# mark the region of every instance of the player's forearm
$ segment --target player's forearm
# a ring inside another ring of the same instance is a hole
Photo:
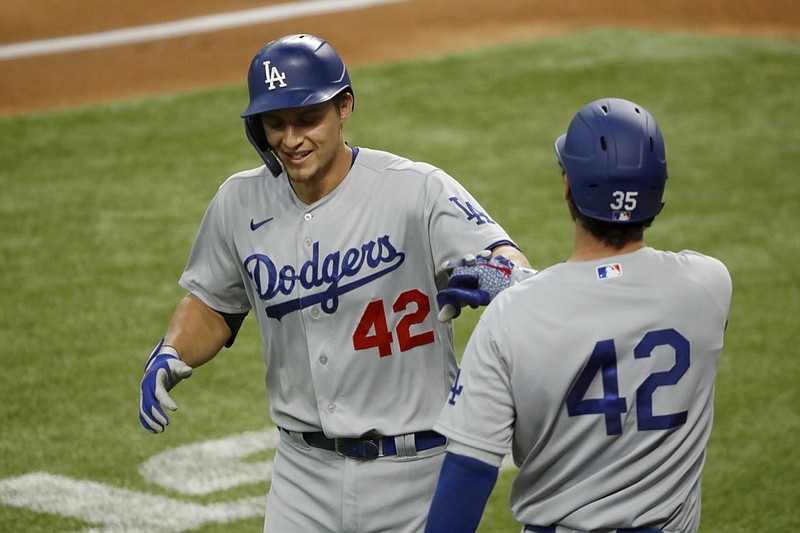
[[[505,244],[506,245],[501,245],[492,249],[492,256],[502,255],[507,259],[511,261],[514,265],[525,268],[533,268],[523,253],[513,246]]]
[[[168,330],[165,336],[165,343],[174,347],[178,350],[181,360],[192,367],[197,367],[211,360],[222,348],[231,335],[231,331],[222,315],[209,307],[194,295],[188,294],[179,304],[174,314]]]

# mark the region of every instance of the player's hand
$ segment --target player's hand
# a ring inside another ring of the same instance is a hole
[[[169,419],[164,412],[162,407],[173,411],[177,410],[177,406],[168,393],[180,381],[191,376],[192,368],[180,360],[177,350],[173,347],[164,345],[164,339],[162,339],[150,355],[145,366],[145,372],[140,385],[140,403],[139,418],[140,422],[145,429],[154,433],[161,433],[169,423]]]
[[[473,308],[486,305],[504,289],[537,273],[534,269],[517,266],[502,255],[492,257],[491,251],[484,250],[475,255],[467,255],[457,263],[449,261],[444,264],[437,276],[437,280],[442,286],[441,277],[446,278],[446,287],[437,294],[437,302],[440,309],[437,318],[443,323],[459,316],[463,305],[469,305]]]
[[[447,286],[437,294],[437,302],[440,310],[437,317],[443,323],[459,316],[463,305],[469,305],[474,308],[488,304],[499,293],[512,284],[513,279],[512,272],[516,265],[501,255],[492,258],[490,250],[484,250],[476,255],[467,255],[457,263],[451,261],[446,263],[442,267],[442,271],[449,274]]]

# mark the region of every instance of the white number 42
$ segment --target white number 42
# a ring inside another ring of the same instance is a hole
[[[638,192],[636,191],[629,192],[619,191],[614,191],[612,195],[615,201],[610,204],[610,208],[614,210],[620,210],[631,211],[635,209],[637,205],[637,198]]]

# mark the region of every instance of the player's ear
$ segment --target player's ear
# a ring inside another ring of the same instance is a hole
[[[340,117],[341,121],[344,122],[348,120],[352,114],[354,106],[354,99],[353,94],[348,91],[343,93],[341,99],[338,100]]]
[[[570,188],[569,183],[567,179],[566,173],[562,173],[562,175],[564,183],[564,198],[566,199],[569,197],[570,193]]]

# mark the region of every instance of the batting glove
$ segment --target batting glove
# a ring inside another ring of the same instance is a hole
[[[515,282],[532,275],[535,271],[518,267],[501,255],[492,258],[491,250],[483,250],[477,256],[469,254],[456,263],[449,261],[442,266],[443,271],[450,274],[446,288],[437,293],[437,302],[440,309],[437,318],[442,322],[446,322],[460,315],[462,306],[466,304],[474,308],[486,305],[502,291]]]
[[[145,366],[145,372],[140,385],[140,403],[139,418],[140,422],[145,429],[154,433],[161,433],[169,423],[169,419],[161,407],[174,411],[178,409],[168,392],[183,379],[191,376],[192,368],[180,360],[177,350],[173,346],[164,345],[163,337],[150,355]]]

